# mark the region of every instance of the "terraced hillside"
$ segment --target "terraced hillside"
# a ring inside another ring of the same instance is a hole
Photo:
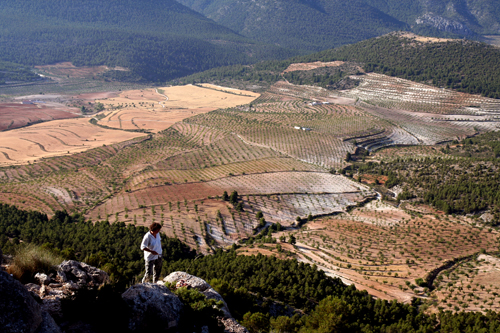
[[[494,276],[493,267],[487,263],[482,264],[482,258],[475,259],[479,251],[496,251],[499,234],[496,230],[477,227],[473,220],[467,218],[446,216],[427,207],[407,205],[398,209],[381,201],[373,201],[367,205],[337,216],[318,219],[308,223],[303,229],[283,231],[273,234],[273,238],[284,250],[295,254],[302,261],[314,264],[332,276],[340,277],[345,283],[355,284],[357,288],[366,289],[372,294],[384,299],[397,299],[401,301],[409,301],[413,297],[426,297],[432,289],[439,300],[430,304],[442,307],[445,298],[446,309],[454,310],[453,306],[459,305],[461,309],[479,310],[479,304],[491,303],[489,309],[500,309],[500,297],[490,292],[499,288],[495,282],[493,287],[489,286],[493,281],[487,282],[487,276]],[[474,283],[479,283],[490,291],[476,295],[480,303],[474,304],[451,299],[451,288],[464,287],[463,296],[470,297],[466,290],[472,290],[471,284],[478,288]],[[270,252],[279,255],[275,245],[268,240],[256,246],[244,247],[239,251],[243,253]],[[294,247],[282,242],[289,239],[291,234],[297,240]],[[485,272],[475,269],[472,275],[468,267],[482,267]],[[429,274],[437,268],[436,275]],[[498,259],[490,258],[495,264]],[[452,266],[455,259],[458,266]]]
[[[385,201],[393,194],[419,195],[418,190],[430,188],[421,185],[410,192],[403,186],[425,172],[414,165],[410,171],[399,165],[398,172],[384,168],[390,162],[438,156],[449,161],[458,161],[455,171],[468,168],[467,156],[495,153],[497,148],[471,147],[452,156],[446,152],[466,143],[451,142],[480,133],[497,131],[500,106],[496,100],[434,87],[384,75],[360,72],[349,77],[360,84],[345,90],[330,90],[316,86],[298,85],[282,80],[260,93],[206,84],[84,94],[68,97],[68,104],[92,108],[89,118],[56,120],[4,132],[0,153],[0,201],[51,214],[58,210],[81,213],[93,221],[121,222],[133,225],[147,225],[154,221],[162,224],[165,233],[204,253],[235,244],[241,254],[261,253],[313,263],[319,268],[381,298],[408,301],[413,297],[432,297],[427,306],[435,310],[442,308],[472,310],[499,307],[495,286],[488,286],[485,280],[495,276],[492,265],[477,258],[479,252],[493,256],[487,261],[494,263],[494,253],[498,248],[498,233],[495,228],[481,224],[477,218],[450,215],[419,203],[420,198],[411,198],[399,206],[396,201]],[[331,64],[314,63],[290,65],[289,72],[315,70]],[[496,170],[487,161],[474,171],[485,179]],[[450,288],[462,288],[459,299],[452,299]],[[396,176],[402,178],[400,187],[389,186]],[[446,180],[450,177],[435,177],[434,181]],[[424,178],[430,181],[430,168]],[[362,166],[365,160],[374,167]],[[443,140],[450,144],[435,145]]]

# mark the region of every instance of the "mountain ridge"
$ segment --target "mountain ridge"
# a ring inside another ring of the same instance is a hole
[[[253,39],[270,42],[279,40],[282,46],[296,48],[298,43],[291,44],[286,32],[293,32],[294,38],[298,39],[310,50],[316,51],[344,44],[348,44],[399,29],[445,37],[464,37],[478,39],[482,35],[500,33],[500,4],[485,0],[479,1],[466,0],[462,1],[440,0],[427,1],[423,0],[413,1],[357,0],[346,3],[339,1],[313,0],[296,0],[292,1],[274,0],[239,1],[233,2],[222,0],[177,0],[181,3],[225,26]],[[269,35],[268,31],[273,31],[275,35]]]

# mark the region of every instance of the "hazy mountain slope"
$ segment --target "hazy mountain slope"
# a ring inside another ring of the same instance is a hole
[[[151,80],[163,80],[218,66],[256,61],[268,57],[281,57],[279,48],[259,45],[208,19],[186,7],[172,0],[157,1],[107,0],[55,0],[51,1],[5,0],[0,3],[0,59],[32,65],[48,64],[63,61],[71,61],[77,65],[117,65],[131,68],[133,77]]]
[[[311,50],[325,49],[370,38],[391,31],[401,29],[441,36],[465,36],[477,38],[482,34],[500,34],[500,2],[492,0],[357,0],[350,1],[326,0],[242,0],[235,1],[221,0],[178,0],[179,2],[244,35],[255,39],[292,48],[301,48]]]
[[[500,2],[492,0],[402,0],[398,1],[390,0],[364,0],[369,4],[389,15],[410,24],[415,31],[424,27],[432,27],[438,30],[466,36],[471,36],[475,34],[496,34],[500,33]]]
[[[236,31],[248,37],[262,41],[296,49],[319,50],[354,42],[404,28],[405,24],[383,13],[377,9],[367,5],[361,0],[346,1],[334,0],[258,0],[254,1],[246,0],[235,1],[217,0],[178,0],[179,2]]]

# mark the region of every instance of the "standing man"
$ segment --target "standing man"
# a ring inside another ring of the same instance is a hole
[[[162,227],[159,223],[153,222],[149,227],[149,232],[144,235],[140,248],[144,251],[145,265],[145,274],[142,280],[142,284],[149,280],[151,273],[153,273],[153,283],[156,283],[157,279],[158,279],[161,272],[162,264],[162,250],[160,234],[159,233]]]

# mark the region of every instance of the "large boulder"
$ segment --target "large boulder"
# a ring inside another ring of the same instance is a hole
[[[131,310],[128,328],[132,331],[141,331],[162,332],[174,329],[178,326],[183,307],[182,303],[177,296],[170,291],[167,287],[159,284],[145,283],[135,285],[126,290],[122,295],[123,298]]]
[[[42,322],[39,327],[36,333],[61,333],[61,330],[52,317],[48,312],[42,312]]]
[[[221,309],[224,313],[224,317],[228,318],[232,318],[231,314],[228,308],[226,303],[220,294],[215,291],[206,281],[198,277],[189,274],[185,272],[174,272],[164,278],[163,282],[175,283],[177,288],[182,287],[192,288],[198,290],[208,298],[206,299],[214,299],[217,301],[222,301],[224,305]]]
[[[103,284],[109,281],[109,275],[105,272],[95,267],[89,265],[85,263],[72,260],[65,261],[57,267],[57,278],[60,282],[70,284],[75,290],[82,286],[98,286]]]
[[[19,282],[4,271],[0,271],[0,331],[4,333],[12,333],[16,332],[25,333],[60,333],[60,329],[49,314],[42,311],[40,306],[31,295],[29,291]]]

